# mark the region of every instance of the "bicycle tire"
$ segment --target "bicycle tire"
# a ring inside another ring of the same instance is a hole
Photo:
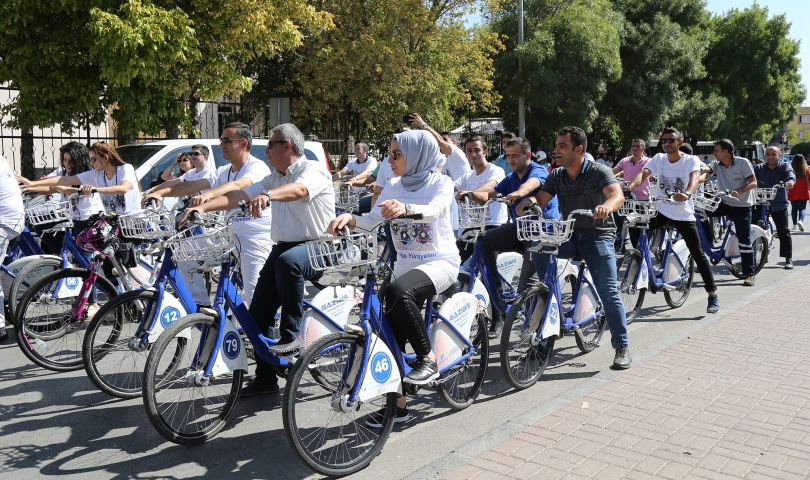
[[[10,316],[11,321],[16,323],[16,314],[17,308],[22,297],[29,288],[38,280],[46,275],[55,271],[61,269],[62,263],[61,259],[50,257],[44,257],[40,259],[33,261],[20,270],[9,288],[9,294],[7,300]]]
[[[688,276],[679,283],[675,290],[664,290],[664,299],[671,308],[678,308],[685,303],[691,291],[694,275],[694,262],[690,254],[688,258]],[[681,293],[680,297],[676,296],[676,291]]]
[[[639,314],[645,298],[647,288],[634,289],[633,285],[637,273],[641,267],[641,254],[637,250],[633,250],[626,253],[621,262],[617,271],[617,287],[625,309],[626,320],[626,324],[630,325]],[[628,284],[624,283],[627,281],[631,282]]]
[[[768,256],[769,248],[767,240],[763,235],[755,239],[752,243],[752,249],[754,253],[754,275],[758,274],[760,270],[764,267],[768,260]],[[723,260],[732,275],[739,279],[745,279],[747,276],[742,273],[741,258],[737,257],[729,261]]]
[[[332,398],[340,394],[332,385],[338,385],[345,369],[349,368],[348,355],[362,345],[364,340],[361,335],[350,332],[338,332],[323,337],[309,347],[293,367],[289,375],[282,402],[282,415],[285,434],[297,457],[310,468],[323,475],[342,476],[352,474],[368,466],[383,448],[394,424],[396,410],[397,392],[390,392],[356,405],[356,409],[347,414],[332,407]],[[383,409],[379,428],[367,427],[364,422],[365,415],[358,411],[368,407],[368,414]],[[353,450],[358,450],[357,455],[346,459],[347,455],[351,456]],[[324,419],[316,419],[319,409]],[[319,440],[323,442],[317,445],[312,444]],[[328,443],[331,447],[323,447]]]
[[[542,375],[548,364],[552,354],[556,337],[552,337],[539,341],[535,346],[532,340],[533,333],[539,330],[549,293],[547,287],[543,284],[537,284],[520,295],[510,308],[505,319],[500,341],[500,356],[502,372],[507,381],[514,389],[521,390],[530,387],[536,383]],[[531,314],[537,312],[529,326],[524,329],[526,311]]]
[[[457,365],[443,374],[441,378],[450,378],[438,386],[437,391],[444,402],[451,408],[455,410],[463,410],[473,403],[480,393],[485,378],[488,365],[489,351],[487,325],[484,315],[479,314],[470,332],[469,339],[477,351],[465,363]],[[463,354],[467,353],[468,348],[464,348]]]
[[[85,310],[76,325],[69,326],[66,321],[70,316],[78,297],[70,297],[57,299],[51,303],[40,303],[39,298],[49,298],[54,286],[61,279],[73,278],[86,279],[90,272],[86,269],[70,268],[53,272],[41,278],[28,289],[20,302],[17,313],[15,333],[18,345],[26,357],[39,366],[54,371],[75,371],[83,368],[81,346],[83,342],[83,334],[88,323]],[[95,286],[100,295],[105,294],[109,300],[117,296],[118,292],[112,283],[104,277],[98,276]],[[44,320],[36,314],[40,306],[49,311],[54,306],[54,313],[47,316]],[[56,360],[45,355],[49,350],[59,355]],[[60,350],[53,350],[55,344]]]
[[[606,316],[603,311],[602,314],[598,315],[595,319],[583,327],[578,327],[582,335],[575,335],[577,347],[584,353],[589,353],[599,346],[599,344],[606,328]]]
[[[156,291],[144,290],[123,293],[103,306],[89,324],[85,336],[82,350],[84,367],[88,377],[99,390],[114,397],[128,399],[142,396],[142,383],[143,373],[151,345],[141,350],[134,348],[128,343],[134,336],[144,315],[150,318],[158,295]],[[182,352],[183,344],[178,343],[175,355],[178,359]],[[169,370],[176,365],[169,365]]]
[[[184,445],[194,445],[205,441],[217,434],[223,428],[234,409],[242,386],[243,370],[236,370],[212,379],[206,385],[195,385],[195,377],[189,373],[195,371],[184,366],[193,365],[193,359],[207,335],[216,335],[217,320],[205,314],[192,314],[183,317],[172,324],[160,335],[150,351],[143,374],[143,395],[144,405],[150,422],[162,437],[174,443]],[[216,388],[222,392],[219,403],[205,394]],[[187,329],[192,338],[188,340],[177,335]],[[182,418],[175,422],[173,416],[178,411],[183,411]],[[166,352],[169,352],[168,363],[164,361]],[[179,350],[181,358],[176,357]],[[184,348],[177,348],[180,343]],[[190,390],[190,394],[182,390]]]

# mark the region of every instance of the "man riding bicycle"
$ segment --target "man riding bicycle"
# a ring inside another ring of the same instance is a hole
[[[544,207],[558,197],[560,210],[564,218],[577,209],[593,210],[593,218],[577,217],[571,239],[559,247],[558,258],[582,257],[589,269],[598,295],[604,306],[606,321],[611,333],[611,342],[615,352],[613,368],[628,369],[632,361],[629,350],[625,309],[618,292],[616,264],[614,245],[616,230],[611,214],[617,211],[625,202],[622,189],[610,168],[585,159],[584,153],[587,146],[587,138],[583,130],[577,127],[569,126],[559,130],[554,151],[557,164],[561,167],[553,170],[537,194],[520,202],[516,209],[518,215],[522,215],[525,208],[534,203]],[[548,254],[535,255],[535,267],[539,273],[544,271],[549,260]]]

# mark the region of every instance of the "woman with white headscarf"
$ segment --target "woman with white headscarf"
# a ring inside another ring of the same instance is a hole
[[[460,260],[449,212],[453,197],[454,184],[450,178],[440,174],[436,167],[442,159],[436,140],[426,131],[414,130],[396,134],[390,145],[389,161],[394,176],[384,188],[376,205],[366,216],[340,215],[329,225],[329,233],[338,234],[346,225],[370,231],[384,219],[393,219],[403,215],[422,214],[422,219],[417,222],[392,222],[392,239],[398,251],[392,278],[384,290],[385,314],[402,351],[408,341],[419,358],[403,381],[419,385],[428,383],[439,376],[422,312],[426,300],[451,286],[459,273]],[[402,422],[409,418],[403,397],[398,404],[396,422]],[[367,424],[374,427],[372,418]]]

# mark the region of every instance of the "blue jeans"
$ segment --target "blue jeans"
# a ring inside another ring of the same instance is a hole
[[[267,336],[270,328],[274,323],[274,315],[281,307],[279,344],[289,343],[298,336],[303,313],[303,305],[305,281],[314,278],[318,272],[311,267],[305,243],[290,243],[280,243],[274,246],[259,276],[249,310],[252,318],[263,335]],[[256,376],[264,379],[275,378],[272,367],[257,356]]]
[[[357,214],[360,215],[364,214],[369,213],[372,207],[371,203],[373,196],[369,195],[359,199],[358,210]]]
[[[579,256],[585,261],[590,272],[597,293],[604,307],[608,327],[611,333],[611,344],[614,349],[629,345],[627,331],[625,310],[617,289],[617,270],[614,245],[614,240],[579,234],[575,232],[569,241],[560,246],[558,253],[558,258],[573,258]],[[549,254],[535,254],[533,256],[535,268],[538,272],[545,272],[549,259]]]
[[[792,222],[795,227],[798,221],[804,222],[807,204],[807,200],[791,200],[791,206]]]

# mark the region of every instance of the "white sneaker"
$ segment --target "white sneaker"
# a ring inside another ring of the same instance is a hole
[[[94,316],[100,309],[100,307],[96,305],[90,305],[87,309],[87,320],[91,320]]]
[[[798,229],[803,232],[805,230],[803,225],[802,221],[798,221],[797,224]]]

